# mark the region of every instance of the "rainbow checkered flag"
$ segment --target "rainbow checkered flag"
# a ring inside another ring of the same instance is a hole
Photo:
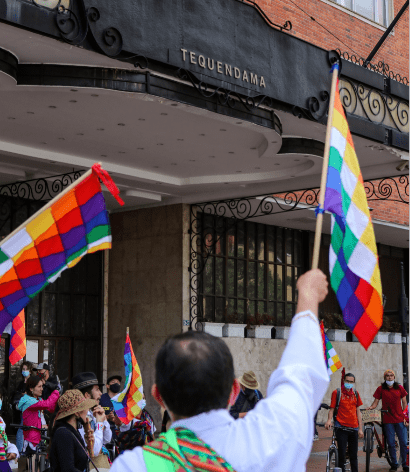
[[[9,360],[12,366],[18,362],[23,359],[26,354],[26,343],[25,320],[25,314],[23,309],[4,329],[4,333],[8,333],[10,337]]]
[[[119,418],[124,424],[128,424],[133,419],[140,413],[141,409],[140,403],[143,398],[143,389],[141,373],[133,351],[131,341],[127,330],[124,352],[124,363],[126,380],[124,390],[112,398],[111,401],[114,407],[116,413]]]
[[[331,245],[329,253],[330,281],[342,310],[344,322],[367,350],[381,326],[383,319],[382,291],[376,244],[374,233],[361,173],[353,142],[339,94],[339,86],[337,82],[331,129],[329,160],[324,206],[324,210],[330,212],[332,217]]]
[[[35,214],[0,243],[0,334],[12,322],[34,297],[48,285],[56,280],[63,271],[76,265],[85,254],[111,248],[111,232],[108,215],[100,183],[100,178],[117,200],[122,204],[118,189],[107,173],[96,163],[89,171]],[[16,335],[20,332],[21,324],[15,328]]]
[[[324,325],[322,320],[320,326],[322,338],[323,349],[325,362],[327,367],[327,369],[329,376],[335,372],[343,366],[336,352],[328,338],[324,330]]]

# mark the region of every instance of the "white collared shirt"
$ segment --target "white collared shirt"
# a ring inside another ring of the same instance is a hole
[[[258,402],[255,408],[243,418],[234,421],[227,410],[215,410],[192,417],[174,422],[171,428],[182,427],[190,429],[201,439],[232,465],[237,472],[303,472],[310,454],[313,440],[313,423],[315,414],[320,405],[329,383],[329,378],[325,364],[320,330],[315,316],[310,312],[303,312],[296,316],[291,328],[287,344],[278,367],[272,374],[269,381],[266,398]],[[121,455],[114,462],[110,472],[146,472],[141,446],[136,448]]]

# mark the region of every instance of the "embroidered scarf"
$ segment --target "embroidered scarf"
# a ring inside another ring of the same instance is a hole
[[[171,462],[174,463],[175,470],[183,472],[200,472],[204,471],[209,472],[235,472],[232,466],[221,457],[208,445],[196,436],[194,432],[184,428],[175,428],[176,439],[180,452],[169,445],[166,437],[167,433],[161,434],[157,440],[148,445],[144,446],[144,450]]]

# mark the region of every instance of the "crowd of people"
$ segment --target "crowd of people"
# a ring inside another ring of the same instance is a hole
[[[320,330],[317,317],[319,304],[327,294],[326,276],[319,269],[305,273],[298,281],[298,305],[286,347],[278,367],[271,375],[265,399],[260,391],[260,385],[254,372],[248,371],[235,379],[232,355],[224,341],[203,332],[191,331],[169,338],[160,349],[156,359],[155,383],[150,393],[161,407],[163,414],[161,433],[157,432],[151,415],[146,409],[145,394],[138,415],[128,424],[124,424],[116,414],[112,400],[121,390],[122,376],[111,375],[104,386],[93,372],[78,373],[72,379],[70,389],[63,393],[58,377],[50,376],[50,367],[44,363],[34,367],[25,361],[21,366],[21,380],[12,401],[20,414],[21,429],[17,432],[16,447],[7,440],[4,421],[0,418],[0,432],[3,440],[0,449],[0,470],[9,470],[3,466],[23,453],[30,458],[41,440],[41,428],[48,429],[50,440],[49,455],[52,472],[82,472],[92,469],[115,472],[198,471],[207,470],[248,472],[260,471],[303,472],[309,457],[313,440],[312,423],[329,384],[329,378],[324,360]],[[352,373],[343,374],[342,387],[333,392],[326,429],[334,422],[339,450],[339,466],[344,470],[345,447],[349,444],[351,471],[357,472],[358,438],[363,436],[360,408],[362,401],[355,387],[356,379]],[[389,412],[384,419],[389,447],[394,447],[394,433],[399,437],[402,458],[406,457],[406,431],[403,410],[406,406],[406,392],[395,380],[394,371],[386,370],[383,384],[375,391],[373,404],[368,408],[376,408],[381,399],[383,408]],[[392,470],[397,470],[398,464],[393,464]],[[409,470],[404,461],[403,470]]]

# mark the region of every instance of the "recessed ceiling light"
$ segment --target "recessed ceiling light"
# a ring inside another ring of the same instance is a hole
[[[71,89],[72,92],[76,92],[79,90],[75,89]]]
[[[118,123],[118,126],[125,126],[125,124],[123,123]]]
[[[137,120],[141,121],[145,121],[145,119],[144,118],[140,118]]]
[[[28,111],[27,114],[34,114],[34,112],[30,111]]]
[[[77,100],[71,100],[68,102],[73,103],[77,103]]]
[[[226,131],[226,129],[220,129],[220,131]]]
[[[162,116],[166,116],[169,114],[167,113],[161,113]]]
[[[91,94],[92,97],[97,97],[100,95],[96,94]]]
[[[50,106],[49,107],[49,108],[54,109],[58,108],[57,107],[52,105]]]
[[[96,130],[100,131],[104,131],[104,128],[99,128]]]

